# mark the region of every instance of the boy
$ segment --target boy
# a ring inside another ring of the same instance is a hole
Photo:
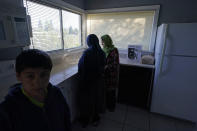
[[[65,99],[62,94],[59,88],[56,87],[49,83],[50,74],[52,67],[52,62],[49,56],[45,52],[35,49],[30,49],[25,51],[24,51],[19,54],[16,59],[16,65],[15,67],[17,80],[21,82],[20,84],[17,84],[11,87],[9,92],[5,99],[0,105],[0,130],[3,131],[71,131],[70,114],[69,109]]]

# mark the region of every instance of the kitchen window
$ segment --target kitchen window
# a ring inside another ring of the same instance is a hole
[[[80,27],[81,23],[81,16],[77,14],[63,10],[62,12],[63,26],[63,33],[64,43],[64,47],[65,49],[77,47],[81,46],[81,25]]]
[[[119,8],[113,9],[91,10],[86,12],[88,12],[87,17],[87,34],[91,34],[93,33],[97,35],[100,38],[102,35],[109,34],[112,38],[114,45],[120,49],[127,49],[129,44],[130,45],[142,45],[142,49],[146,51],[153,51],[154,47],[156,32],[157,23],[159,6],[146,6],[142,7],[135,7]]]
[[[82,45],[81,38],[81,15],[76,13],[71,12],[60,8],[46,5],[30,1],[24,0],[24,5],[27,9],[27,13],[29,16],[30,14],[32,31],[31,46],[29,47],[39,49],[46,51],[51,51],[63,49],[67,49],[80,47]]]

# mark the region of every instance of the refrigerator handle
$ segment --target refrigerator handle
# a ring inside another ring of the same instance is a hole
[[[164,39],[163,40],[164,42],[161,55],[161,62],[159,70],[159,76],[162,72],[163,64],[165,54],[166,46],[166,38],[167,34],[168,24],[164,24],[164,33],[163,37]]]

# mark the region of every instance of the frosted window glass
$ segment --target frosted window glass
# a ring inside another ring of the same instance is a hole
[[[153,26],[154,11],[138,11],[134,12],[130,12],[112,13],[88,14],[87,19],[87,34],[91,34],[92,33],[96,34],[99,38],[104,34],[108,34],[112,37],[114,45],[119,48],[126,49],[127,49],[128,45],[142,45],[142,49],[145,50],[150,50],[151,38],[151,37]]]

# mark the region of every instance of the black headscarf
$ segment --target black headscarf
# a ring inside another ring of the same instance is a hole
[[[82,79],[97,79],[97,76],[103,72],[106,58],[105,59],[105,54],[101,48],[99,44],[99,40],[97,36],[94,34],[89,34],[87,38],[87,44],[89,48],[85,50],[79,61],[78,66],[78,71]]]
[[[97,50],[101,50],[101,48],[99,44],[99,40],[97,36],[94,34],[90,34],[89,36],[88,34],[87,40],[87,44],[89,48],[95,48]]]

